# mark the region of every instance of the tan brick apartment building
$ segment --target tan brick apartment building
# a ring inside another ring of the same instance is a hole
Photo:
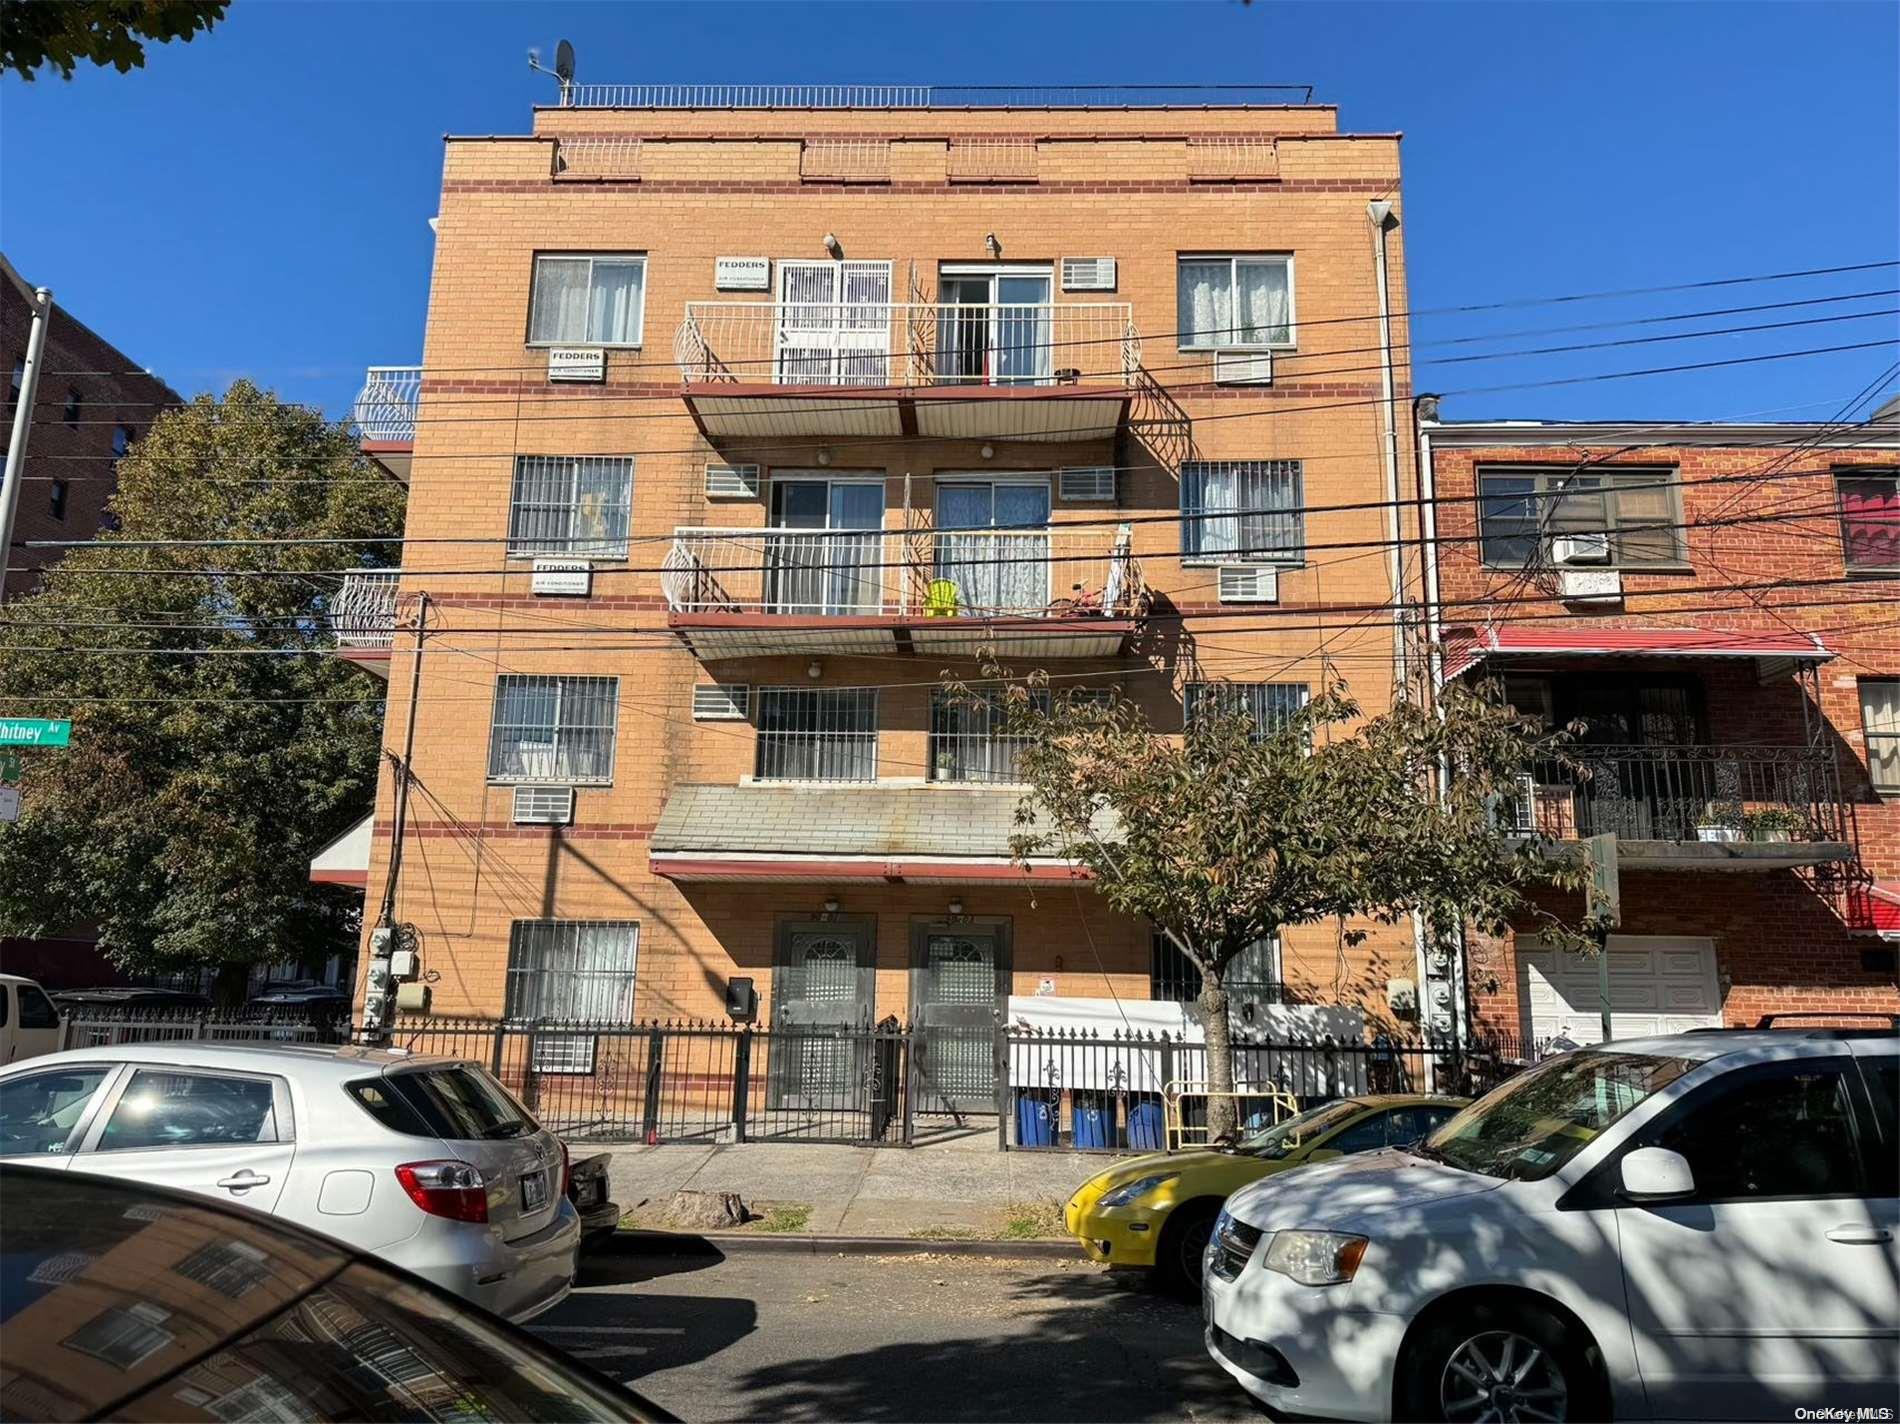
[[[99,529],[116,482],[116,461],[164,407],[181,402],[178,394],[84,324],[56,301],[45,343],[45,360],[29,435],[22,489],[14,533],[15,543],[89,538]],[[0,254],[0,361],[10,374],[4,410],[0,414],[0,443],[10,436],[29,337],[34,286]],[[58,558],[61,550],[15,548],[10,564],[6,592],[19,593],[32,587],[38,569]]]
[[[915,94],[756,93],[581,91],[573,106],[537,110],[532,134],[448,139],[400,587],[351,591],[394,610],[346,635],[354,655],[389,659],[388,746],[404,747],[418,615],[426,620],[397,918],[417,928],[438,1011],[644,1018],[723,1016],[733,979],[754,981],[762,1017],[797,1023],[988,1023],[1008,993],[1143,999],[1191,990],[1142,925],[1109,913],[1065,865],[1011,866],[1009,748],[974,718],[932,704],[943,671],[972,675],[986,643],[1014,670],[1045,669],[1058,686],[1120,687],[1176,728],[1197,683],[1236,681],[1266,716],[1336,674],[1377,711],[1394,683],[1392,489],[1413,458],[1405,386],[1385,387],[1378,264],[1383,233],[1388,309],[1405,310],[1398,136],[1340,133],[1333,108],[1276,96],[1173,107],[1125,95],[1072,96],[1059,106],[932,103]],[[1385,1010],[1388,980],[1417,975],[1411,932],[1382,926],[1351,947],[1328,925],[1258,949],[1254,994]],[[372,921],[389,866],[396,786],[384,777],[367,880]]]
[[[1499,675],[1513,704],[1554,724],[1582,723],[1573,769],[1551,764],[1526,773],[1514,815],[1566,840],[1613,831],[1619,837],[1623,923],[1610,948],[1617,1033],[1752,1022],[1774,1011],[1900,1011],[1894,956],[1900,937],[1900,541],[1900,425],[1892,408],[1867,424],[1638,426],[1525,421],[1420,423],[1420,440],[1436,515],[1443,673],[1451,678]],[[1469,946],[1470,1009],[1474,1025],[1586,1043],[1600,1034],[1595,963],[1542,946],[1528,923],[1514,941]],[[1547,907],[1573,921],[1582,913],[1576,897],[1553,897]]]

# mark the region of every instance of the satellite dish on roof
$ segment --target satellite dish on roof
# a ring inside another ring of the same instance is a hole
[[[563,39],[558,42],[555,58],[554,72],[564,85],[571,84],[575,74],[575,64],[573,47],[569,41]]]

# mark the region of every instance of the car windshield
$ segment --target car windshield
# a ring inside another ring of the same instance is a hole
[[[1625,1114],[1696,1066],[1695,1061],[1673,1057],[1580,1049],[1548,1060],[1505,1083],[1446,1122],[1417,1149],[1421,1155],[1476,1173],[1513,1180],[1536,1180],[1552,1174]]]
[[[1243,1138],[1234,1149],[1237,1153],[1273,1160],[1285,1158],[1321,1134],[1341,1125],[1364,1109],[1362,1105],[1349,1101],[1336,1101],[1317,1106]]]

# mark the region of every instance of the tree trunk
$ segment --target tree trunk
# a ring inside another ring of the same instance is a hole
[[[1208,1142],[1214,1144],[1237,1140],[1238,1106],[1231,1096],[1235,1083],[1229,1014],[1229,997],[1219,973],[1203,973],[1202,989],[1198,1001],[1204,1024],[1209,1096],[1207,1102]]]

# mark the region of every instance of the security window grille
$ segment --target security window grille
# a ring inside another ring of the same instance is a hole
[[[758,778],[835,781],[873,781],[876,777],[876,692],[872,689],[760,688],[756,698],[757,772]]]
[[[1279,942],[1274,936],[1250,942],[1226,967],[1223,981],[1232,1001],[1281,1002],[1285,994],[1281,980]],[[1200,970],[1166,936],[1157,932],[1152,938],[1150,988],[1151,999],[1184,1003],[1197,1001],[1204,983]]]
[[[1189,462],[1182,465],[1181,480],[1183,558],[1211,562],[1265,562],[1299,564],[1304,558],[1302,502],[1303,472],[1300,460]]]
[[[1177,270],[1179,346],[1187,350],[1260,349],[1293,344],[1293,282],[1291,258],[1283,256],[1196,255],[1180,257]]]
[[[1191,731],[1200,719],[1221,713],[1244,714],[1252,718],[1255,725],[1255,741],[1268,736],[1293,717],[1307,704],[1309,689],[1304,684],[1213,682],[1187,684],[1184,700],[1185,725]]]
[[[1545,469],[1492,471],[1480,475],[1480,540],[1484,563],[1500,567],[1521,567],[1541,557],[1552,559],[1554,540],[1581,535],[1603,535],[1607,541],[1609,567],[1675,566],[1686,562],[1673,469],[1579,471],[1567,466]]]
[[[1900,679],[1861,679],[1859,686],[1867,759],[1872,785],[1884,792],[1900,792]]]
[[[271,1277],[271,1259],[267,1253],[242,1241],[210,1242],[176,1264],[172,1269],[178,1274],[232,1299],[239,1298]]]
[[[506,990],[506,1011],[509,1019],[620,1026],[632,1023],[638,934],[637,921],[515,921],[512,927]]]
[[[573,557],[624,558],[627,554],[634,467],[631,457],[562,457],[525,455],[516,457],[510,512],[509,555],[514,556],[556,555]]]
[[[1837,481],[1845,563],[1849,572],[1900,573],[1900,472],[1858,472],[1839,474]]]
[[[933,692],[929,766],[931,780],[951,782],[1014,782],[1020,780],[1020,759],[1032,738],[1008,730],[1008,714],[1000,695],[962,696],[939,691]],[[1037,708],[1046,713],[1050,702],[1048,693],[1034,693]]]
[[[173,1333],[163,1327],[170,1318],[170,1312],[148,1302],[136,1302],[125,1307],[109,1307],[93,1317],[62,1342],[65,1347],[101,1360],[122,1370],[131,1369],[173,1341]]]
[[[536,257],[529,339],[532,345],[576,345],[639,347],[643,336],[645,256],[552,255]]]
[[[505,675],[497,680],[488,775],[495,782],[608,785],[612,782],[618,698],[618,678]]]

